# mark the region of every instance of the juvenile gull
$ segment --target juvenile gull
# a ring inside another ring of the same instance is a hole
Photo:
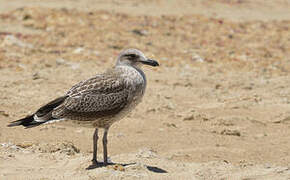
[[[107,137],[108,131],[111,125],[122,118],[136,106],[141,100],[144,94],[146,87],[146,78],[144,73],[141,69],[141,65],[159,66],[158,62],[154,60],[146,58],[142,52],[136,49],[128,49],[121,52],[118,57],[115,67],[102,74],[99,74],[87,80],[81,82],[73,86],[65,95],[54,100],[43,106],[33,114],[19,120],[11,122],[8,126],[10,127],[22,125],[27,128],[34,127],[43,124],[59,121],[68,120],[72,122],[76,122],[81,125],[89,125],[96,128],[93,137],[93,156],[91,168],[103,165],[97,161],[97,151],[98,131],[99,127],[104,129],[103,140],[103,146],[104,166],[108,165],[107,152]]]

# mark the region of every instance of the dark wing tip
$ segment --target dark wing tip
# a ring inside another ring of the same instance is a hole
[[[6,126],[8,127],[12,127],[21,125],[22,121],[20,120],[16,120],[18,121],[9,122],[11,123]]]
[[[29,128],[37,126],[46,122],[52,119],[51,114],[46,121],[43,121],[39,122],[34,120],[34,113],[33,115],[29,115],[26,117],[22,119],[15,121],[14,121],[7,125],[7,127],[21,126],[19,125],[21,125],[27,128]],[[47,116],[53,109],[61,104],[67,97],[68,96],[63,96],[56,99],[41,107],[36,113],[37,116],[39,117],[43,116]]]
[[[32,125],[30,124],[34,124],[33,122],[34,120],[33,115],[30,115],[22,119],[14,121],[7,125],[7,127],[11,127],[18,126],[22,125],[26,127]]]

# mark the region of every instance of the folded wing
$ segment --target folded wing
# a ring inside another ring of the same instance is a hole
[[[126,85],[121,77],[114,74],[109,75],[108,74],[104,75],[99,75],[95,77],[88,80],[82,82],[72,87],[70,91],[67,93],[67,97],[63,103],[53,111],[53,117],[59,118],[66,117],[71,119],[80,120],[91,120],[92,118],[96,118],[109,115],[117,112],[123,109],[126,105],[128,101],[129,91],[126,86]]]

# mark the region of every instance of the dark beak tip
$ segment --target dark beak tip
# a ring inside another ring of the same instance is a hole
[[[156,61],[152,59],[146,59],[148,60],[143,62],[143,63],[148,65],[152,66],[156,67],[154,66],[159,66],[159,63]]]
[[[159,63],[156,61],[152,59],[148,59],[140,61],[142,63],[146,65],[152,66],[156,67],[154,66],[159,66]]]

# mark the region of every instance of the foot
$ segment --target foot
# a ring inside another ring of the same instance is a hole
[[[92,164],[85,169],[89,170],[94,169],[100,167],[104,166],[102,165],[104,164],[96,161],[97,160],[92,160]]]
[[[108,164],[107,160],[106,162],[105,160],[103,163],[104,166],[107,166]]]

